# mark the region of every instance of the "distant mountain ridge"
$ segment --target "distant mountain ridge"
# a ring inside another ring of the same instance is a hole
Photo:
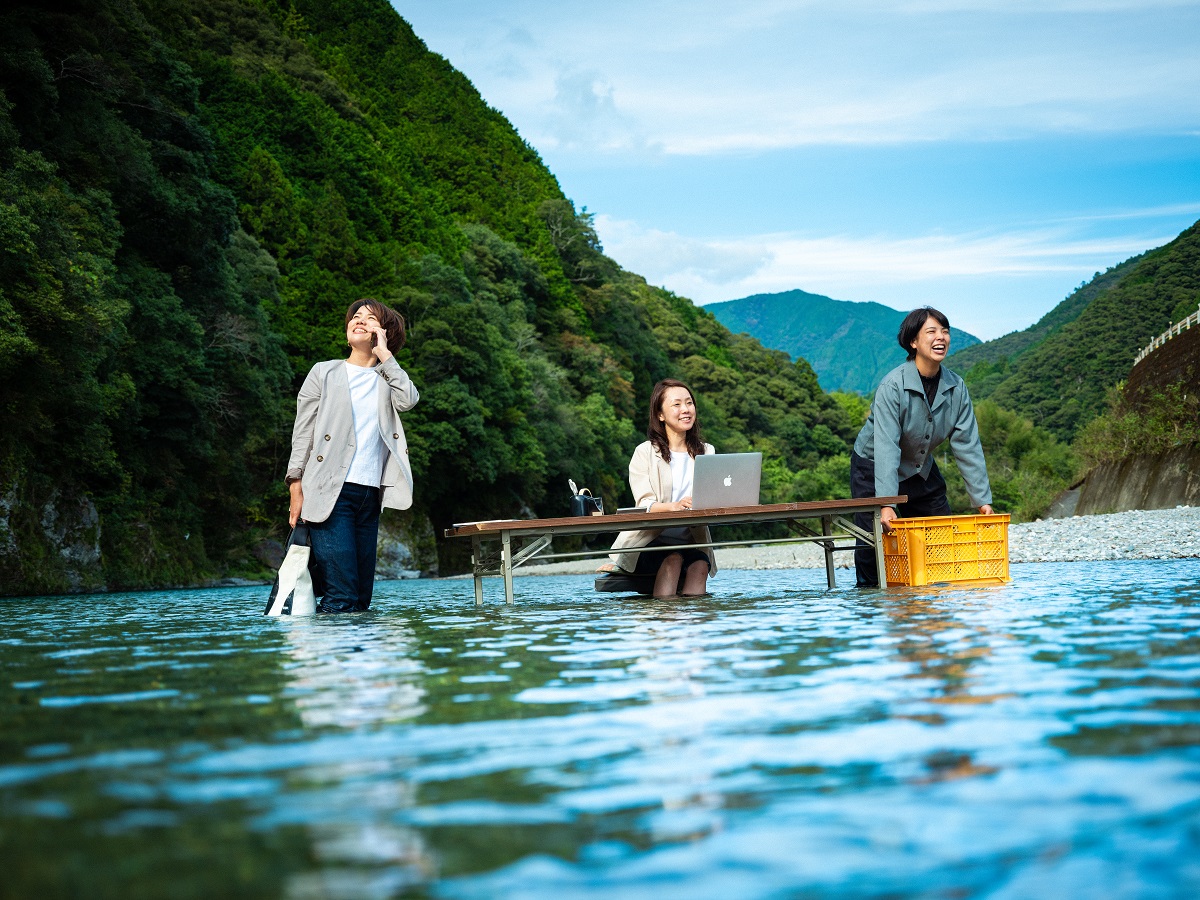
[[[816,372],[821,386],[828,391],[871,393],[885,374],[906,358],[895,337],[906,312],[872,302],[843,301],[799,290],[753,296],[706,305],[705,309],[734,333],[746,332],[765,346],[785,351],[795,358],[805,358]],[[982,343],[977,337],[952,326],[951,349],[972,347]]]

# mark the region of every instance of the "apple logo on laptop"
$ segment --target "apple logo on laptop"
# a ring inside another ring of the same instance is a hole
[[[732,485],[732,480],[731,476],[727,475],[723,481],[724,486],[729,487]]]

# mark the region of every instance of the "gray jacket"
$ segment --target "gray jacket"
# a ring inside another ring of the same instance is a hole
[[[323,522],[328,518],[340,493],[356,449],[353,413],[344,358],[316,364],[310,371],[297,397],[297,410],[286,479],[290,483],[299,479],[302,485],[303,499],[301,517],[308,522]],[[412,408],[420,396],[408,375],[393,357],[373,368],[387,383],[387,390],[378,390],[380,432],[388,453],[381,481],[383,507],[405,509],[411,507],[413,483],[405,435],[399,414]]]
[[[915,362],[910,360],[888,373],[877,388],[869,416],[854,445],[854,452],[861,457],[875,461],[875,497],[897,496],[899,482],[916,474],[927,480],[932,467],[936,448],[948,439],[972,504],[977,507],[990,504],[992,495],[972,403],[965,382],[956,374],[942,365],[939,387],[932,405],[928,403]]]

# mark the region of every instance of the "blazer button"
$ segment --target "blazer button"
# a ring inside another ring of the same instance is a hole
[[[323,461],[323,457],[322,455],[318,455],[316,458],[318,462],[322,462]]]
[[[397,433],[393,433],[393,437],[394,439],[398,439],[399,438],[399,434]]]
[[[331,436],[328,434],[327,433],[324,437],[324,440],[328,441],[331,440]]]

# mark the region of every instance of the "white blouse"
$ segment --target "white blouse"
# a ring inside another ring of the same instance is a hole
[[[677,502],[691,495],[693,490],[694,460],[688,452],[672,452],[670,463],[672,478],[672,502]]]
[[[672,452],[669,463],[672,475],[672,491],[671,502],[677,502],[692,495],[694,475],[694,460],[690,454],[686,451]],[[690,539],[690,529],[684,525],[662,530],[662,536],[670,538],[683,539]]]

